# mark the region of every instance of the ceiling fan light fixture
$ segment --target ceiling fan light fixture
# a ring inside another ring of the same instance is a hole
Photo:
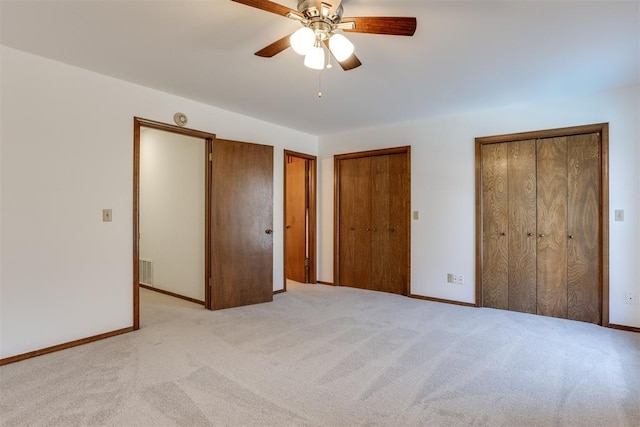
[[[297,53],[301,55],[307,55],[314,47],[315,42],[316,38],[314,31],[310,28],[306,27],[302,27],[291,35],[290,40],[290,44],[293,49]]]
[[[319,45],[313,47],[305,57],[304,64],[307,67],[316,70],[320,70],[324,69],[325,65],[325,55],[324,48]]]
[[[329,48],[337,61],[342,62],[348,59],[354,52],[354,46],[344,35],[340,34],[333,34],[329,40]]]

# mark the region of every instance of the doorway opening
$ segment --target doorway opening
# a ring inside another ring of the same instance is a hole
[[[317,284],[316,273],[316,191],[317,157],[311,155],[285,150],[284,155],[284,288],[285,292],[287,280],[303,283]]]
[[[140,328],[140,288],[146,289],[206,306],[209,299],[207,281],[211,270],[209,236],[210,198],[210,168],[209,155],[215,135],[134,117],[134,136],[133,291],[134,330]]]

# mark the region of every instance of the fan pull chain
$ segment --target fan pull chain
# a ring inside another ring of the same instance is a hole
[[[318,73],[318,98],[322,98],[323,95],[322,90],[322,78],[321,80],[322,73],[320,70]]]

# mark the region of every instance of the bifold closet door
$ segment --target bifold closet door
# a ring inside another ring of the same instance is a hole
[[[601,267],[600,256],[601,234],[600,230],[601,156],[601,147],[599,133],[586,134],[567,137],[568,153],[568,250],[567,254],[568,262],[567,283],[568,319],[597,323],[601,323],[601,296],[600,271]]]
[[[536,246],[536,203],[537,199],[536,158],[536,140],[528,140],[508,144],[508,209],[509,213],[507,237],[508,245],[508,294],[509,310],[536,314],[537,308],[536,282],[537,278],[536,263],[537,259]]]
[[[339,244],[339,285],[365,289],[371,289],[372,271],[372,221],[371,198],[372,191],[371,182],[371,157],[363,157],[362,158],[344,159],[339,162],[340,173],[339,204],[339,231],[340,235]]]
[[[482,293],[483,306],[501,309],[509,309],[509,248],[507,236],[509,211],[508,206],[508,143],[498,143],[482,146],[482,194],[483,216],[483,235],[482,240],[483,246]]]
[[[537,268],[538,272],[537,291],[537,300],[538,314],[549,316],[567,318],[567,243],[568,239],[567,224],[568,209],[567,156],[567,137],[540,139],[537,144],[537,186],[538,194],[537,203],[538,255]]]
[[[536,180],[536,140],[493,144],[483,146],[483,233],[483,306],[530,313],[536,313],[536,199],[537,195]]]
[[[406,153],[371,157],[372,200],[372,225],[371,229],[372,249],[372,278],[371,289],[378,291],[400,294],[406,294],[407,290],[408,274],[406,263],[408,250],[407,239],[407,218],[409,194],[409,189],[407,183],[407,157]]]

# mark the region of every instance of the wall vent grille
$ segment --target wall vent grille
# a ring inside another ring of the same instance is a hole
[[[153,277],[153,261],[148,259],[139,259],[139,283],[146,285],[153,286],[154,282]]]

